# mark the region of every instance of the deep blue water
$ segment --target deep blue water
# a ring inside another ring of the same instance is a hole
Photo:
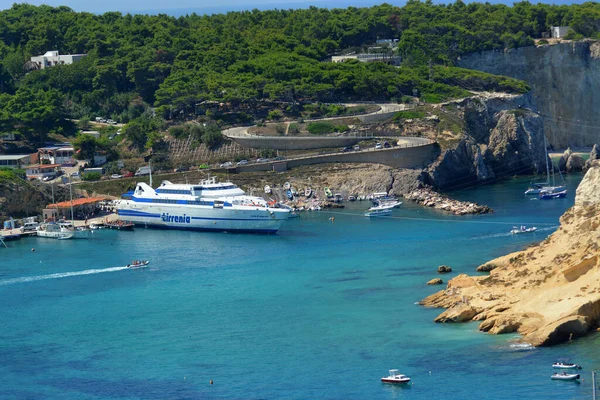
[[[136,229],[132,232],[100,231],[87,240],[59,241],[34,237],[11,243],[0,251],[0,398],[5,399],[273,399],[503,399],[591,398],[591,370],[600,364],[600,349],[596,335],[554,348],[526,350],[514,345],[515,336],[493,336],[477,332],[477,324],[442,325],[431,322],[441,310],[426,309],[414,303],[441,288],[425,286],[440,264],[450,264],[456,273],[471,273],[482,262],[541,240],[557,228],[559,216],[572,204],[578,177],[571,177],[569,198],[550,201],[531,200],[522,195],[528,180],[514,179],[493,185],[452,193],[458,197],[490,205],[497,212],[486,216],[453,217],[405,203],[390,219],[369,220],[361,215],[367,203],[355,203],[338,212],[304,213],[301,218],[289,221],[277,236]],[[583,365],[583,383],[550,381],[551,362],[566,357]],[[383,386],[378,380],[392,367],[412,377],[414,384],[406,387]],[[507,233],[513,225],[537,225],[541,232],[514,237]],[[151,268],[136,270],[118,269],[134,258],[151,259]]]

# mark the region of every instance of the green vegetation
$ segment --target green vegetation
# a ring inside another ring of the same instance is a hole
[[[309,133],[314,134],[324,134],[336,132],[344,132],[350,129],[347,125],[335,125],[329,122],[325,121],[318,121],[307,124],[306,128]]]
[[[393,120],[399,122],[408,119],[417,119],[424,118],[426,114],[422,111],[409,110],[411,111],[401,111],[394,114]]]
[[[5,167],[0,167],[0,183],[12,182],[20,180],[24,180],[26,176],[24,170],[20,169],[16,169]]]
[[[97,181],[101,179],[102,175],[101,173],[97,172],[89,172],[83,174],[82,179],[85,181]]]
[[[67,7],[34,6],[20,3],[0,12],[0,131],[16,133],[31,143],[43,143],[49,135],[72,136],[77,129],[70,119],[89,120],[99,116],[130,124],[124,130],[127,143],[138,152],[165,147],[158,132],[165,128],[164,119],[181,122],[198,115],[227,124],[248,122],[262,109],[261,102],[273,100],[293,115],[300,116],[293,104],[350,102],[358,100],[401,100],[416,95],[426,102],[437,102],[468,95],[468,90],[499,90],[516,93],[529,90],[524,83],[516,80],[455,68],[455,60],[465,53],[530,45],[553,25],[568,25],[573,28],[572,37],[600,38],[600,4],[591,2],[566,6],[520,2],[511,7],[500,4],[455,2],[449,5],[409,0],[403,8],[385,4],[368,8],[283,10],[233,12],[209,16],[193,14],[176,18],[165,15],[134,15],[111,12],[100,15],[75,12]],[[379,38],[399,38],[397,53],[404,59],[402,69],[380,63],[329,63],[324,60],[347,49],[364,47]],[[38,71],[29,58],[55,49],[64,54],[87,53],[87,57],[73,65],[60,65]],[[342,115],[350,110],[327,105],[323,115]],[[210,133],[205,140],[213,146],[218,145],[218,135]],[[273,110],[269,119],[277,120],[282,115]],[[206,102],[215,106],[205,110],[198,106]],[[173,136],[182,135],[181,130],[174,130]]]

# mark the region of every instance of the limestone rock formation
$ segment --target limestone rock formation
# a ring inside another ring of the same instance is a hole
[[[597,326],[600,319],[600,161],[594,161],[577,189],[575,205],[562,215],[560,228],[540,244],[519,252],[500,257],[485,264],[491,269],[489,275],[475,276],[459,275],[448,282],[446,289],[428,297],[420,303],[426,306],[448,308],[434,321],[439,322],[481,321],[480,330],[493,334],[516,332],[522,334],[522,340],[535,346],[546,346],[564,342],[581,336]]]
[[[582,157],[572,152],[571,148],[568,148],[561,157],[559,161],[559,170],[569,172],[578,172],[583,170],[585,163]]]
[[[432,186],[444,189],[449,189],[467,185],[473,182],[490,180],[500,176],[507,176],[525,173],[545,173],[544,128],[544,120],[537,114],[527,108],[528,96],[507,96],[507,98],[494,98],[488,99],[477,97],[460,101],[454,105],[464,110],[464,119],[465,131],[463,137],[455,148],[447,149],[429,168],[429,182]]]
[[[588,160],[585,162],[584,169],[586,171],[589,169],[594,161],[600,159],[600,149],[597,144],[594,144],[589,156]]]
[[[436,278],[432,279],[425,284],[429,285],[434,285],[443,284],[443,280],[440,278]]]

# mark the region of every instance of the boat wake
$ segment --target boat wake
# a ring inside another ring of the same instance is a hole
[[[80,271],[69,272],[27,277],[16,278],[0,281],[0,286],[9,285],[19,283],[24,283],[44,280],[51,279],[56,279],[69,277],[95,274],[119,271],[129,269],[125,266],[121,267],[116,267],[101,269],[92,269]]]
[[[509,344],[509,348],[514,351],[528,351],[535,350],[534,346],[528,343],[524,342],[514,342],[516,343],[511,343]]]

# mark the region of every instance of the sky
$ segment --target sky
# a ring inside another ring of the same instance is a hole
[[[270,0],[220,0],[216,2],[212,0],[172,0],[168,2],[161,0],[105,0],[101,1],[79,0],[30,0],[26,2],[34,5],[47,4],[53,6],[65,5],[76,11],[84,11],[96,13],[103,13],[109,11],[119,11],[125,13],[146,13],[150,14],[163,13],[178,16],[193,12],[200,14],[211,14],[231,11],[250,10],[256,8],[261,10],[270,9],[287,9],[306,8],[312,5],[319,7],[332,8],[345,8],[350,6],[361,7],[385,3],[402,6],[406,0]],[[566,4],[582,3],[584,1],[555,0],[551,1],[541,1],[545,3]],[[0,9],[10,8],[15,0],[0,0]],[[492,3],[513,4],[512,0],[487,0]],[[446,3],[454,1],[434,0],[434,3]],[[541,2],[537,0],[529,0],[533,3]]]

